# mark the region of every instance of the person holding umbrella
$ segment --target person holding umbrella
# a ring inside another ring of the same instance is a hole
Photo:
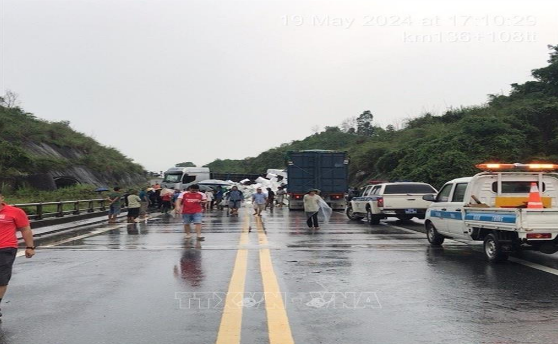
[[[122,189],[119,187],[114,187],[114,192],[111,193],[107,198],[109,204],[108,223],[115,223],[118,215],[120,214],[121,210],[121,201],[122,195],[120,191]]]

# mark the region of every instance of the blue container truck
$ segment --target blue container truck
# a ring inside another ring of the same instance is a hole
[[[289,206],[289,210],[299,209],[303,209],[303,198],[309,189],[318,189],[322,198],[334,209],[344,209],[346,205],[345,197],[348,190],[348,166],[349,160],[346,152],[342,152],[325,150],[304,150],[306,151],[288,152],[287,170],[288,182]]]

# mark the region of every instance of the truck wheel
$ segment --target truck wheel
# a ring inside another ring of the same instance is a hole
[[[355,215],[353,211],[352,206],[348,205],[350,206],[347,207],[346,214],[350,220],[358,221],[362,220],[362,218],[364,217]]]
[[[486,236],[484,243],[484,249],[485,255],[489,262],[499,262],[506,261],[509,256],[507,252],[503,252],[502,247],[497,238],[495,234],[491,233]]]
[[[371,225],[379,225],[380,223],[381,217],[372,214],[370,207],[367,210],[367,222]]]
[[[429,222],[426,226],[427,238],[431,246],[440,246],[443,244],[445,237],[439,234],[433,224]]]

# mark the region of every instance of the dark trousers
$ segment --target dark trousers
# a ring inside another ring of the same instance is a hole
[[[307,219],[307,223],[308,227],[312,228],[313,227],[319,227],[318,220],[318,212],[313,213],[311,212],[306,212]]]
[[[162,210],[165,214],[166,213],[171,210],[171,201],[162,201]]]

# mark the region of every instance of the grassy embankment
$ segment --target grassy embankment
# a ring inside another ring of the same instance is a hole
[[[8,107],[0,100],[0,179],[6,180],[23,176],[30,174],[45,173],[52,171],[60,171],[73,166],[82,166],[98,174],[105,176],[106,182],[117,181],[121,175],[127,174],[145,176],[143,167],[124,155],[115,148],[102,145],[92,138],[71,128],[68,121],[52,122],[40,119],[18,107]],[[47,145],[60,151],[75,153],[80,158],[69,158],[39,155],[30,151],[26,148],[33,144],[38,145]]]

